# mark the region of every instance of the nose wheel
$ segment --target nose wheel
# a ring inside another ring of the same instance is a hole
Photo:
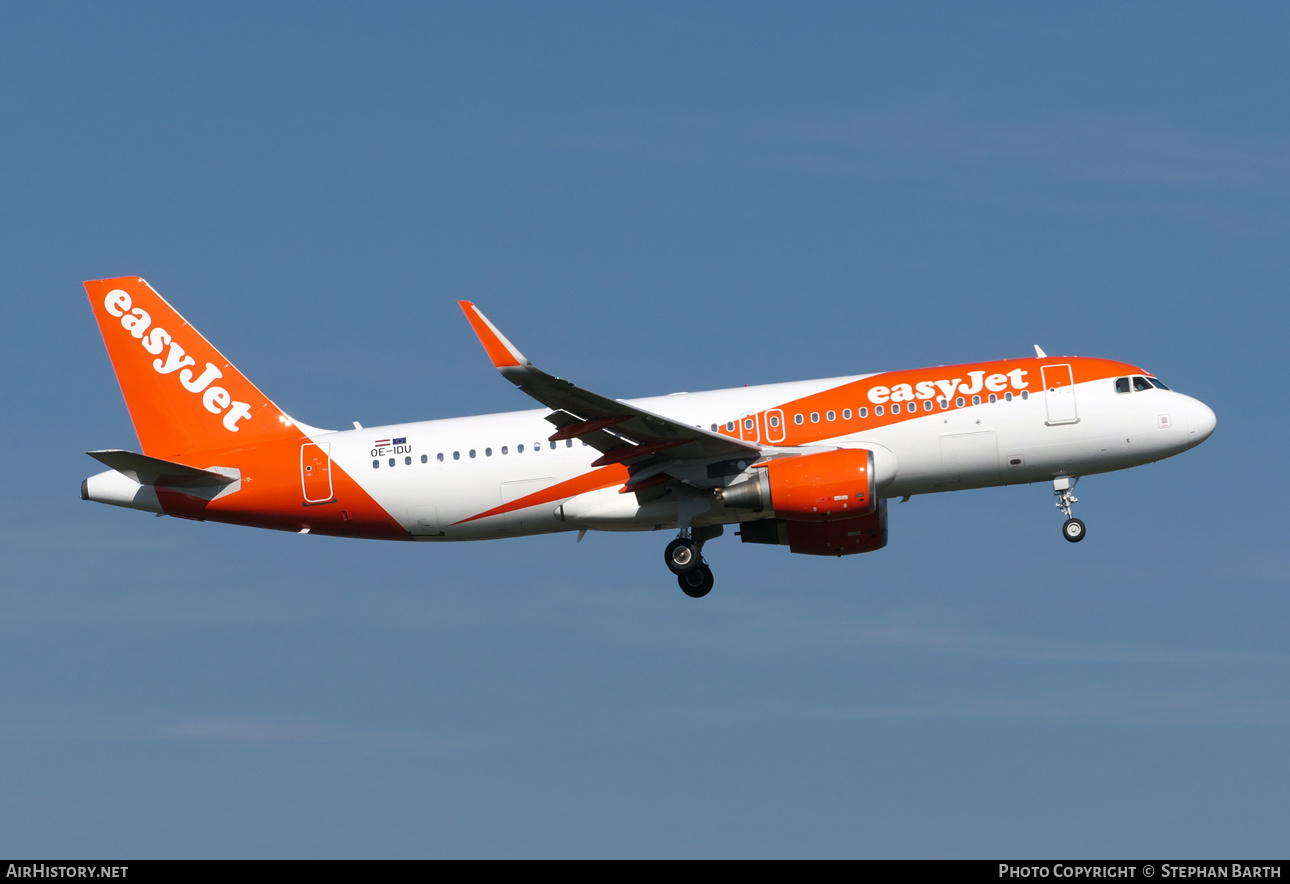
[[[1079,500],[1073,495],[1073,489],[1078,481],[1078,477],[1061,477],[1053,480],[1054,492],[1058,498],[1056,505],[1066,518],[1062,528],[1063,537],[1068,541],[1074,543],[1080,542],[1086,535],[1086,526],[1081,520],[1072,516],[1072,505]]]
[[[1073,543],[1081,541],[1084,537],[1086,533],[1086,528],[1084,524],[1080,519],[1074,518],[1070,518],[1065,521],[1062,528],[1063,534],[1066,540]]]

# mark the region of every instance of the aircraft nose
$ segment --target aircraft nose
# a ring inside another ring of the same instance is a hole
[[[1190,410],[1188,432],[1190,445],[1194,447],[1209,438],[1216,428],[1216,416],[1212,409],[1198,400],[1193,399]]]

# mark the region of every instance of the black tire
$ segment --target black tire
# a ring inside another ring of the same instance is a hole
[[[665,561],[670,571],[679,576],[697,569],[702,563],[697,547],[690,539],[678,537],[669,543],[665,550]]]
[[[706,565],[700,565],[699,567],[685,573],[678,575],[678,583],[683,592],[691,598],[700,598],[706,596],[714,586],[714,577],[710,568]]]
[[[1062,525],[1062,532],[1065,539],[1070,542],[1074,543],[1082,541],[1086,535],[1086,528],[1084,523],[1080,519],[1074,518],[1070,518]]]

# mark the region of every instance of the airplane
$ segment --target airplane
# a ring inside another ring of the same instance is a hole
[[[84,282],[142,450],[96,450],[87,453],[110,469],[83,480],[82,499],[177,517],[331,536],[431,542],[480,540],[562,532],[675,530],[664,560],[686,596],[703,598],[715,584],[704,546],[732,524],[743,542],[786,546],[794,554],[841,556],[880,550],[888,543],[888,500],[954,490],[1051,481],[1066,541],[1083,541],[1087,526],[1071,512],[1078,478],[1150,463],[1191,449],[1212,435],[1217,421],[1213,410],[1132,364],[1100,358],[1036,356],[627,400],[610,399],[536,368],[471,301],[458,303],[495,368],[542,407],[523,411],[334,431],[310,426],[281,411],[141,278],[126,277]]]

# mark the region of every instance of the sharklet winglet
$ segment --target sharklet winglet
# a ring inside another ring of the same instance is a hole
[[[508,368],[523,367],[532,365],[523,355],[472,302],[461,300],[459,305],[495,367],[500,370]]]

